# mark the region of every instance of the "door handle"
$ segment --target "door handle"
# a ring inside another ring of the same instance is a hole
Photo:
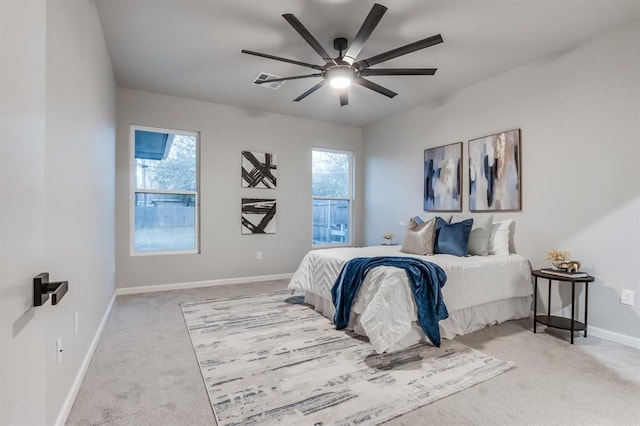
[[[41,306],[49,299],[50,295],[52,300],[52,305],[57,305],[67,292],[68,290],[68,281],[49,282],[49,272],[43,272],[34,277],[33,282],[33,287],[34,291],[33,300],[34,306]]]

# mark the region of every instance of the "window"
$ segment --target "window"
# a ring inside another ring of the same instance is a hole
[[[352,240],[351,231],[351,210],[353,195],[353,156],[351,152],[328,150],[315,148],[312,153],[312,183],[313,209],[313,235],[312,239],[314,245],[350,245]]]
[[[199,137],[198,133],[137,126],[131,126],[132,154],[131,229],[131,253],[137,255],[180,253],[198,253],[198,153]]]

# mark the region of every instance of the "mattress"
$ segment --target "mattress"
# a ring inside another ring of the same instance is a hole
[[[331,289],[344,263],[353,257],[390,256],[408,256],[422,259],[438,264],[447,273],[447,281],[441,292],[450,315],[449,319],[440,322],[442,338],[451,338],[458,334],[465,334],[490,324],[529,316],[533,291],[529,261],[520,255],[459,257],[450,255],[419,256],[401,253],[398,246],[374,246],[358,248],[335,248],[312,250],[303,259],[289,283],[289,289],[305,292],[305,301],[331,320],[335,312],[331,299]],[[405,270],[391,267],[378,267],[369,272],[353,304],[349,327],[359,334],[366,335],[377,353],[397,351],[423,340],[425,336],[417,324],[417,311]]]

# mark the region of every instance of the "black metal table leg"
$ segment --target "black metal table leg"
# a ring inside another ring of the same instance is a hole
[[[548,311],[547,315],[549,318],[550,314],[551,294],[551,289],[552,281],[553,280],[549,279],[548,284]]]
[[[584,337],[587,337],[587,325],[588,298],[588,283],[584,283],[585,291],[585,297],[584,316],[584,327],[585,325],[584,332]]]
[[[534,304],[533,325],[533,332],[536,333],[536,325],[537,305],[537,297],[538,291],[537,293],[538,285],[538,277],[536,276],[534,280]]]
[[[572,286],[571,307],[571,337],[570,341],[572,345],[574,342],[574,337],[575,317],[574,303],[575,299],[575,282],[571,282]]]

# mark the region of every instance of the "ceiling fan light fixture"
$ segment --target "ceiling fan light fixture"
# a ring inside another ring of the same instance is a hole
[[[291,80],[322,77],[321,81],[293,100],[299,102],[327,84],[337,89],[341,106],[349,105],[347,88],[352,84],[358,85],[392,99],[398,94],[366,78],[370,76],[411,76],[434,75],[437,68],[379,68],[371,69],[372,66],[443,42],[442,36],[438,34],[367,58],[358,60],[365,44],[387,10],[385,6],[375,3],[351,43],[344,37],[338,37],[334,39],[333,47],[339,52],[338,57],[332,58],[313,35],[308,30],[293,14],[289,13],[281,15],[323,60],[323,65],[317,65],[254,51],[243,49],[243,53],[309,68],[319,71],[312,74],[299,75],[263,80],[255,84],[271,84]]]
[[[345,88],[349,87],[351,84],[351,79],[347,77],[334,77],[330,82],[331,86],[338,89]]]
[[[339,89],[349,87],[352,81],[356,75],[355,70],[350,66],[339,65],[329,68],[326,72],[326,77],[332,87]]]

